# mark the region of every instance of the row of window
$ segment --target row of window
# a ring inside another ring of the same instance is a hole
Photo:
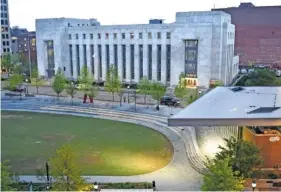
[[[9,31],[8,27],[1,27],[1,32],[8,32]]]
[[[197,76],[197,69],[198,51],[198,40],[194,39],[196,40],[185,40],[185,73],[187,77],[196,78]]]
[[[128,34],[130,39],[134,39],[138,38],[139,39],[143,39],[143,33],[139,32],[141,33],[138,33],[138,37],[136,37],[136,34],[132,33],[127,34],[127,36]],[[117,39],[118,35],[120,35],[120,34],[116,33],[112,33],[114,34],[111,34],[113,39]],[[161,39],[162,38],[162,34],[161,32],[157,32],[157,39]],[[166,39],[170,39],[171,38],[171,34],[170,32],[166,32]],[[150,39],[152,39],[152,32],[148,32],[147,34],[147,38]],[[102,39],[102,35],[101,33],[97,33],[96,36],[97,39]],[[110,34],[109,33],[105,33],[104,36],[105,39],[109,39],[110,38]],[[94,33],[93,35],[92,33],[88,35],[89,39],[94,39]],[[123,39],[126,39],[126,33],[121,33],[122,40]],[[87,35],[86,34],[82,34],[82,38],[85,39],[87,39]],[[75,39],[79,39],[79,34],[75,34]],[[68,38],[71,39],[73,38],[71,34],[70,33]]]
[[[7,13],[3,13],[3,11],[1,14],[1,18],[8,18],[8,14]]]
[[[5,20],[1,19],[1,25],[8,25],[8,20]]]
[[[10,52],[10,49],[8,48],[3,48],[3,52],[5,53],[6,52]]]
[[[135,61],[134,57],[135,51],[136,46],[132,44],[129,48],[130,48],[130,75],[131,79],[135,79]],[[170,81],[170,73],[171,65],[170,67],[171,59],[171,45],[166,45],[166,71],[167,81]],[[126,45],[122,45],[121,50],[122,60],[121,58],[122,66],[122,75],[125,80],[127,76],[126,65]],[[162,45],[157,45],[157,80],[161,82],[161,53]],[[138,45],[139,58],[138,62],[139,70],[139,78],[142,78],[144,76],[143,71],[143,45]],[[148,79],[152,81],[152,45],[148,45]],[[97,55],[98,61],[98,77],[102,78],[102,45],[98,45]],[[79,45],[75,46],[76,59],[77,75],[80,75],[80,58]],[[106,55],[105,53],[106,61],[106,68],[108,71],[110,64],[110,45],[105,45]],[[73,76],[73,52],[72,54],[73,49],[73,45],[69,45],[70,69],[71,76]],[[114,44],[113,55],[114,65],[118,68],[118,46]],[[83,64],[87,65],[87,56],[86,45],[83,45]],[[92,69],[92,73],[95,74],[94,63],[94,57],[90,57],[90,64]],[[95,55],[94,45],[90,45],[90,55]]]
[[[2,34],[2,39],[9,39],[9,34]]]
[[[1,4],[7,4],[7,0],[1,0]]]
[[[5,46],[9,46],[10,45],[9,41],[2,41],[2,45]]]
[[[5,5],[1,5],[1,11],[7,11],[7,6]]]

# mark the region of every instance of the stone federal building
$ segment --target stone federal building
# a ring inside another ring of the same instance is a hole
[[[239,57],[234,55],[234,47],[235,27],[231,22],[231,16],[221,11],[209,11],[205,12],[177,12],[175,22],[171,23],[163,23],[163,20],[150,20],[149,24],[127,25],[102,25],[95,19],[72,19],[68,18],[36,19],[36,33],[37,61],[40,74],[49,78],[53,76],[58,67],[62,68],[66,76],[70,78],[77,78],[80,73],[82,65],[87,65],[94,75],[96,81],[102,82],[106,80],[107,71],[110,65],[116,65],[119,76],[123,82],[131,84],[138,83],[142,77],[147,76],[150,80],[154,80],[170,86],[177,84],[180,73],[185,73],[190,87],[203,87],[208,88],[211,81],[218,80],[227,85],[231,82],[233,78],[238,72]]]

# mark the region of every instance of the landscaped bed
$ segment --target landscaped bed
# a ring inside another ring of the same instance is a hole
[[[148,173],[159,169],[165,166],[171,161],[173,154],[173,148],[170,142],[165,136],[149,128],[138,125],[101,119],[52,114],[43,114],[24,112],[8,112],[2,111],[1,117],[2,129],[2,160],[9,160],[12,172],[19,174],[36,175],[36,170],[44,168],[45,163],[51,156],[55,154],[55,150],[65,143],[72,143],[78,156],[78,161],[83,175],[132,175]]]

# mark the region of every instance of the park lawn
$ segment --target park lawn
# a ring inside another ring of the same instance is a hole
[[[47,114],[24,112],[14,112],[2,111],[1,118],[2,128],[1,132],[2,136],[2,152],[1,156],[2,160],[9,160],[12,171],[18,174],[35,174],[37,169],[43,169],[46,161],[55,154],[56,149],[66,143],[70,143],[74,146],[83,175],[132,175],[148,173],[159,169],[165,166],[171,161],[173,154],[173,147],[169,140],[163,135],[151,129],[139,125],[95,118],[80,117],[54,114]]]

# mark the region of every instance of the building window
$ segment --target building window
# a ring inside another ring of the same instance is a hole
[[[109,34],[107,32],[105,35],[106,40],[107,39],[109,39]]]
[[[123,79],[126,79],[126,45],[122,45],[122,63],[123,75]]]
[[[6,45],[9,46],[9,41],[8,42],[7,40]]]
[[[4,20],[1,20],[1,25],[4,25]]]
[[[166,38],[169,39],[171,38],[171,33],[169,32],[166,33]]]
[[[139,45],[139,71],[140,79],[144,78],[143,77],[143,45]]]
[[[79,37],[77,33],[76,35],[76,39],[80,38]]]
[[[99,64],[99,76],[101,79],[102,75],[102,54],[101,45],[98,45],[98,50]]]
[[[132,45],[134,44],[130,45],[130,59],[131,73],[131,79],[135,79],[135,75],[134,70],[135,69],[134,64],[134,45]]]
[[[197,78],[197,60],[198,44],[198,40],[185,40],[185,73],[187,77]]]
[[[51,41],[47,41],[45,42],[47,47],[47,67],[48,77],[50,78],[54,76],[55,74],[55,70],[54,55],[54,50],[53,41],[49,40]],[[26,49],[23,51],[27,51]]]
[[[118,48],[117,44],[114,44],[114,64],[116,69],[118,69]]]
[[[91,71],[93,75],[95,72],[94,59],[95,59],[94,56],[94,45],[90,45],[90,53],[91,67]]]
[[[9,39],[9,35],[7,33],[6,35],[6,39]]]
[[[25,47],[28,45],[25,43],[24,46]]]
[[[4,42],[3,40],[2,45],[5,46],[6,44],[5,40]]]
[[[152,33],[150,31],[148,34],[148,39],[152,39]]]
[[[2,34],[2,39],[5,39],[5,34]]]
[[[72,55],[73,57],[72,50],[72,45],[69,45],[69,55],[70,67],[70,71],[72,77],[73,75],[73,62]]]
[[[157,34],[157,38],[160,39],[161,39],[161,32],[158,32]]]
[[[13,39],[12,42],[13,43],[15,43],[17,41]]]
[[[170,66],[171,62],[171,45],[166,45],[166,73],[167,81],[170,81],[171,73],[171,64]]]
[[[83,39],[86,39],[86,34],[83,34]]]
[[[76,64],[77,68],[77,74],[79,77],[80,73],[80,57],[79,50],[79,46],[77,43],[76,48],[76,58],[77,66]]]
[[[90,37],[90,39],[93,39],[93,34],[91,32]]]
[[[114,33],[113,36],[114,39],[117,39],[117,33]]]
[[[110,51],[108,43],[106,46],[106,73],[110,72],[109,71],[110,59]]]
[[[125,33],[122,33],[122,39],[125,39]]]
[[[134,33],[130,33],[130,39],[134,39]]]
[[[152,45],[148,45],[148,79],[151,80],[152,80]]]
[[[85,62],[82,64],[87,66],[87,53],[86,44],[84,44],[83,47],[83,61]]]
[[[71,40],[71,34],[69,34],[68,39]]]
[[[142,39],[143,38],[143,34],[141,33],[139,33],[139,39]]]
[[[157,45],[157,81],[161,81],[161,45]]]
[[[5,22],[5,25],[8,25],[8,20],[3,21]]]
[[[102,34],[98,33],[98,39],[101,39],[101,35]]]
[[[19,47],[21,47],[20,43],[18,46]]]

